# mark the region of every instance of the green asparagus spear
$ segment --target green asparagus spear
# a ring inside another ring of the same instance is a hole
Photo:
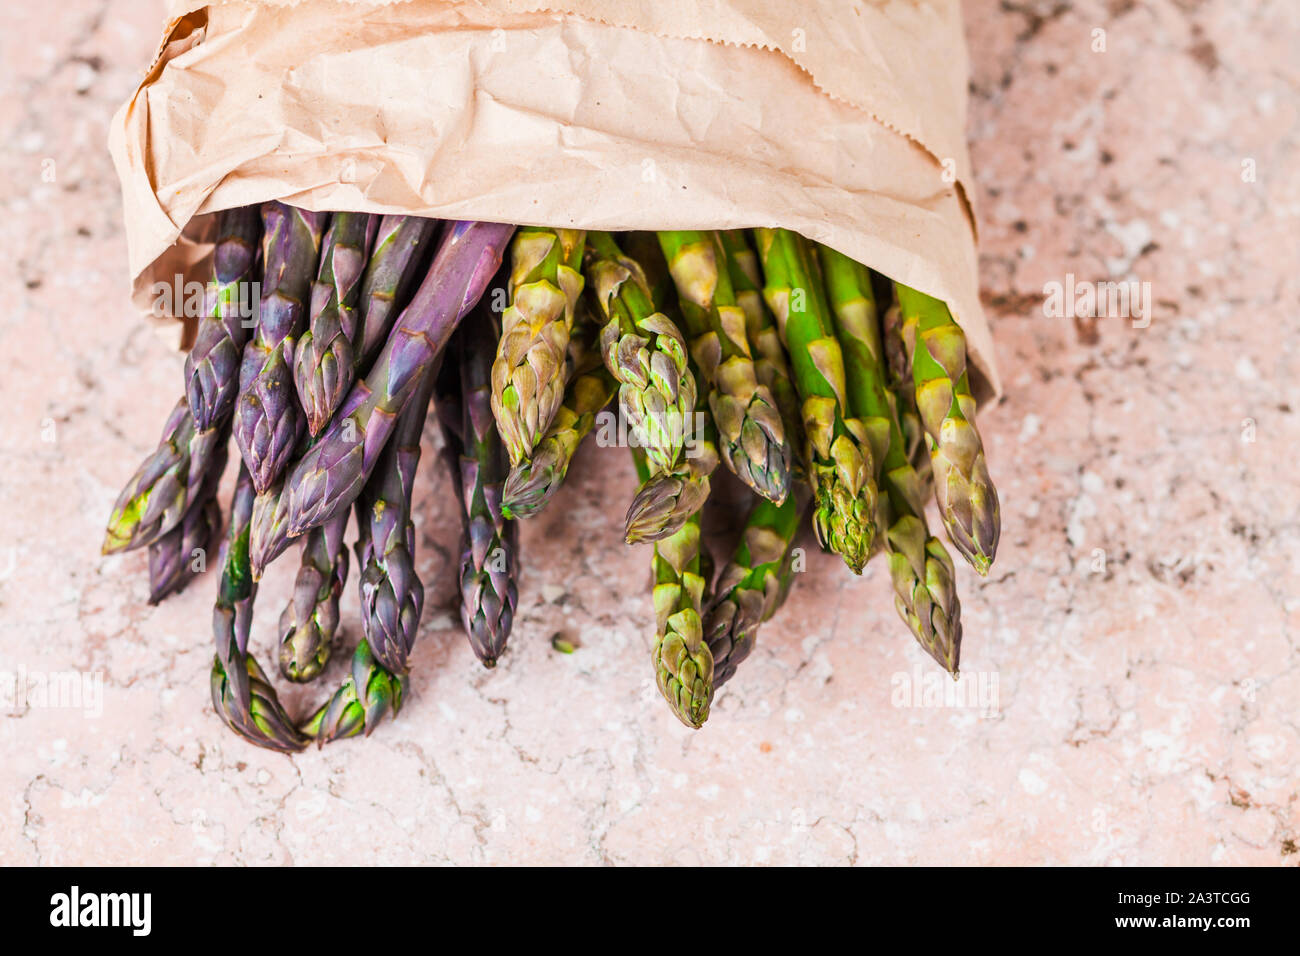
[[[696,511],[675,534],[655,542],[652,563],[654,583],[653,600],[656,617],[656,632],[651,655],[659,690],[672,707],[674,714],[687,726],[697,730],[705,722],[713,692],[713,658],[704,640],[701,611],[706,584],[700,532],[700,516]],[[638,475],[643,482],[650,477],[651,472],[644,453],[638,449],[633,449]]]
[[[771,618],[786,598],[792,574],[793,544],[810,499],[810,493],[803,483],[796,483],[790,496],[780,506],[756,497],[746,518],[745,526],[734,554],[719,576],[714,597],[704,614],[704,634],[714,661],[714,689],[719,688],[730,679],[739,665],[752,651],[759,626]]]
[[[908,459],[928,487],[931,478],[931,464],[924,431],[917,405],[911,365],[903,339],[901,313],[896,303],[884,310],[881,322],[881,335],[889,388],[894,398]],[[892,302],[892,284],[886,281]]]
[[[792,455],[791,469],[797,474],[806,476],[807,464],[801,457],[805,449],[800,404],[787,357],[776,322],[763,297],[764,282],[757,254],[751,248],[743,230],[732,230],[719,233],[727,259],[728,269],[738,305],[744,311],[747,336],[753,352],[756,377],[769,390],[777,406]]]
[[[975,421],[976,405],[969,383],[965,336],[942,301],[895,283],[902,320],[902,336],[911,360],[918,410],[928,438],[936,497],[949,539],[980,575],[986,575],[995,556],[1000,532],[1000,513],[997,492],[988,473],[982,443]]]
[[[737,303],[721,241],[715,232],[668,231],[659,233],[660,243],[678,292],[683,325],[701,382],[707,385],[709,405],[720,436],[719,447],[723,462],[755,492],[778,503],[784,500],[789,488],[790,454],[778,408],[768,387],[758,380],[746,328],[746,313]]]
[[[541,511],[563,482],[573,457],[582,441],[595,425],[596,417],[617,395],[619,384],[604,366],[596,339],[600,330],[593,319],[584,319],[584,311],[581,307],[569,343],[570,376],[560,407],[542,439],[537,444],[529,457],[522,459],[512,467],[503,490],[502,512],[505,517],[514,519],[535,515]]]
[[[652,474],[640,487],[625,516],[625,538],[628,544],[660,540],[676,533],[690,517],[700,510],[711,492],[711,477],[719,462],[717,431],[710,413],[700,410],[695,417],[703,424],[673,471]]]
[[[909,462],[892,395],[885,385],[886,365],[868,269],[827,246],[819,249],[837,330],[846,358],[849,403],[853,414],[868,424],[874,441],[879,441],[879,430],[884,429],[884,446],[879,448],[882,525],[888,529],[884,537],[897,610],[923,649],[953,675],[957,672],[962,632],[953,565],[941,542],[929,535],[924,516],[924,485]]]
[[[809,477],[814,490],[814,527],[823,546],[840,554],[853,573],[860,573],[872,551],[877,494],[869,439],[861,424],[846,416],[845,366],[807,240],[787,230],[756,229],[765,277],[764,297],[777,318],[779,329],[794,370],[799,395]]]
[[[519,229],[511,244],[510,304],[501,317],[502,331],[492,369],[491,406],[512,467],[529,458],[561,407],[566,386],[565,363],[576,303],[585,283],[581,269],[586,233],[580,230],[558,230],[530,227]]]
[[[605,322],[601,332],[601,349],[607,368],[620,383],[620,408],[638,442],[656,471],[670,471],[680,459],[696,405],[697,386],[689,368],[685,341],[676,325],[664,314],[655,310],[645,276],[637,262],[624,255],[609,234],[589,233],[584,268],[588,283],[596,294]]]

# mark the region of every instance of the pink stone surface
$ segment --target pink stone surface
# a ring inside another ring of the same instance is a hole
[[[1001,554],[987,582],[960,566],[965,626],[962,689],[997,686],[996,706],[900,706],[906,682],[935,672],[896,617],[884,568],[877,562],[856,580],[833,558],[813,553],[789,600],[697,734],[680,727],[656,695],[648,663],[647,553],[620,544],[617,519],[635,483],[623,454],[586,447],[573,480],[544,516],[524,526],[520,609],[510,652],[493,673],[479,668],[458,628],[449,571],[458,533],[437,456],[425,452],[417,512],[420,572],[430,588],[408,709],[373,735],[287,759],[241,743],[215,717],[207,695],[213,574],[158,608],[148,608],[144,554],[101,560],[97,549],[112,500],[179,393],[181,357],[130,312],[117,184],[104,146],[108,117],[134,86],[157,41],[161,3],[67,0],[54,18],[42,6],[13,6],[1,38],[0,285],[3,289],[0,445],[0,671],[36,676],[71,671],[102,680],[102,715],[0,699],[0,863],[328,863],[1295,864],[1300,814],[1300,705],[1297,481],[1289,452],[1300,446],[1300,306],[1299,17],[1291,0],[968,2],[973,67],[971,121],[985,293],[1008,393],[980,417],[1004,512]],[[1150,281],[1156,305],[1150,328],[1044,317],[1043,286],[1073,273],[1080,279]],[[282,560],[267,573],[253,638],[266,665],[295,562]],[[324,697],[310,687],[284,695],[296,713]],[[343,619],[354,642],[358,605],[349,585]],[[556,631],[581,642],[572,656],[551,650]]]

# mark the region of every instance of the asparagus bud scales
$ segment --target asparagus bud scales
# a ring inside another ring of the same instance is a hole
[[[660,232],[659,239],[678,293],[680,306],[691,341],[691,351],[708,392],[709,404],[720,436],[719,447],[726,465],[754,490],[773,501],[783,501],[788,490],[790,455],[778,409],[767,386],[758,381],[748,339],[745,312],[736,301],[721,240],[715,233],[683,231]]]
[[[951,542],[981,575],[985,575],[995,556],[1000,532],[1000,511],[996,490],[988,473],[982,443],[975,421],[976,404],[970,388],[964,335],[943,302],[896,283],[896,288],[902,320],[902,335],[911,355],[918,410],[929,441],[936,498]]]
[[[685,431],[696,403],[696,382],[689,368],[685,341],[676,324],[654,307],[646,279],[637,263],[624,255],[611,236],[602,232],[588,235],[588,252],[585,263],[588,283],[593,288],[605,320],[601,333],[601,349],[608,369],[620,383],[620,408],[637,440],[643,446],[655,470],[669,472],[676,464],[685,446]]]
[[[454,223],[447,229],[433,263],[410,304],[403,311],[368,376],[355,385],[331,424],[323,431],[319,442],[296,463],[285,488],[289,498],[289,531],[293,536],[331,519],[354,502],[372,471],[399,415],[461,319],[477,303],[497,269],[514,227],[509,225],[467,221]]]
[[[315,436],[334,413],[352,383],[360,319],[358,304],[366,265],[378,220],[368,214],[338,213],[333,218],[324,239],[317,278],[311,288],[309,326],[296,344],[293,369],[297,393],[306,416],[308,432]]]
[[[272,201],[262,208],[265,228],[263,243],[264,278],[258,318],[252,336],[244,349],[234,421],[234,436],[259,492],[266,491],[284,469],[306,424],[293,382],[292,361],[295,342],[305,329],[308,294],[316,271],[322,237],[329,214],[309,212]]]
[[[658,688],[680,721],[695,730],[705,722],[713,692],[713,658],[704,639],[701,611],[706,584],[701,542],[700,518],[697,511],[674,534],[655,543],[652,562],[654,585],[652,593],[656,619],[656,631],[650,654]],[[645,454],[634,448],[633,453],[639,476],[644,483],[651,473]]]
[[[459,332],[460,380],[460,453],[454,460],[454,478],[461,497],[460,617],[474,653],[485,667],[495,667],[507,644],[513,623],[517,598],[516,567],[519,542],[516,526],[502,512],[502,487],[508,471],[507,454],[493,421],[491,398],[493,391],[493,356],[497,342],[494,316],[480,307]]]
[[[234,406],[238,389],[241,357],[252,324],[251,295],[252,281],[255,277],[262,225],[259,209],[251,206],[227,210],[219,214],[213,261],[213,278],[209,291],[208,306],[196,332],[195,342],[185,360],[185,383],[187,400],[197,428],[201,431],[221,425],[227,421]]]
[[[273,687],[256,661],[247,651],[257,585],[252,576],[249,558],[249,528],[255,491],[247,466],[241,468],[231,506],[230,524],[221,557],[222,571],[213,619],[216,648],[211,675],[211,690],[214,709],[233,731],[253,743],[279,752],[291,752],[303,749],[304,741],[279,703]]]
[[[802,460],[802,432],[800,404],[791,376],[789,364],[776,323],[763,297],[762,291],[764,282],[756,254],[750,246],[742,230],[720,232],[720,239],[727,256],[728,269],[738,302],[745,314],[747,336],[753,351],[756,378],[768,388],[778,408],[792,458],[792,467],[801,474],[807,472],[807,463]]]
[[[757,497],[746,518],[744,529],[734,554],[719,576],[714,600],[710,604],[704,617],[704,633],[714,661],[714,689],[719,688],[733,676],[738,666],[752,652],[759,626],[773,616],[785,598],[792,573],[790,558],[794,542],[810,497],[803,485],[797,485],[789,498],[779,506]]]
[[[923,482],[909,461],[894,401],[885,383],[886,365],[868,269],[834,250],[822,246],[819,251],[834,312],[837,332],[847,357],[849,405],[870,434],[880,468],[878,475],[883,492],[879,503],[896,608],[921,647],[950,673],[957,674],[962,631],[952,563],[941,543],[930,536],[924,521]]]
[[[585,231],[523,228],[512,241],[512,266],[509,283],[511,303],[502,316],[502,332],[492,370],[492,406],[512,467],[529,456],[555,416],[563,400],[565,385],[564,369],[576,303],[585,283],[581,270]]]
[[[343,539],[348,518],[345,514],[302,536],[302,560],[294,585],[294,591],[280,618],[280,672],[288,680],[299,683],[311,681],[320,675],[328,662],[339,620],[339,600],[348,572],[348,554]]]
[[[227,430],[222,428],[197,430],[186,398],[182,397],[168,416],[159,445],[143,462],[119,495],[109,520],[101,552],[106,555],[149,545],[178,525],[187,511],[201,495],[211,471],[224,469]]]
[[[560,407],[546,433],[530,454],[512,467],[503,490],[502,512],[506,518],[526,517],[540,512],[562,483],[579,445],[595,424],[596,416],[617,394],[619,384],[604,366],[596,340],[598,329],[593,321],[582,321],[582,310],[570,339],[570,352],[576,355],[572,362],[573,375],[566,387]]]
[[[803,457],[809,462],[809,476],[815,492],[814,526],[823,545],[842,555],[851,570],[859,574],[870,554],[873,541],[876,493],[869,445],[861,431],[851,432],[845,417],[845,372],[842,352],[833,331],[819,277],[815,275],[806,240],[787,230],[757,229],[765,280],[764,297],[777,317],[778,328],[789,355],[801,401],[802,426],[806,437]]]
[[[414,566],[415,529],[410,517],[414,478],[420,455],[420,439],[434,382],[433,371],[421,382],[413,399],[400,414],[394,436],[384,451],[374,473],[358,501],[358,523],[365,526],[356,547],[361,570],[360,588],[364,634],[370,651],[385,670],[393,674],[406,674],[409,654],[415,642],[424,599],[424,588]]]
[[[366,641],[361,640],[354,653],[349,674],[332,697],[304,722],[301,732],[321,744],[363,733],[368,736],[389,710],[395,716],[399,713],[408,690],[408,677],[391,674],[376,660]]]

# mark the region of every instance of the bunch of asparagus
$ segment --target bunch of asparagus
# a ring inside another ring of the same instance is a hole
[[[982,575],[997,551],[1000,514],[975,421],[964,335],[944,304],[786,229],[613,234],[353,213],[315,213],[275,202],[220,213],[206,311],[185,364],[184,394],[167,419],[160,444],[133,475],[111,512],[104,553],[148,547],[151,604],[187,587],[222,528],[219,489],[233,435],[240,461],[220,552],[211,688],[214,709],[235,733],[282,753],[370,731],[404,702],[425,594],[416,569],[412,500],[423,429],[432,402],[463,523],[459,575],[463,625],[473,651],[488,668],[505,652],[518,600],[518,521],[541,512],[563,482],[581,442],[612,404],[641,481],[624,520],[626,540],[650,543],[655,629],[651,656],[658,687],[682,723],[702,727],[715,694],[753,649],[759,627],[777,613],[801,564],[796,541],[808,517],[819,542],[859,574],[873,553],[884,552],[899,614],[925,651],[956,676],[962,633],[953,562],[924,517],[931,484],[950,544]],[[362,630],[343,682],[318,710],[294,720],[248,646],[258,581],[268,564],[296,543],[300,562],[292,597],[279,618],[278,671],[289,682],[312,682],[324,672],[339,638],[339,600],[348,575],[347,528],[354,518]],[[716,574],[700,521],[719,463],[741,480],[751,501],[732,557]],[[499,316],[484,294],[495,279],[507,292]]]

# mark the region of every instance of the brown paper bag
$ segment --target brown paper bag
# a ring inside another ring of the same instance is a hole
[[[476,0],[299,0],[209,3],[172,0],[173,18],[143,83],[114,119],[109,143],[122,182],[134,300],[151,307],[153,283],[179,272],[200,280],[209,212],[277,198],[313,209],[351,210],[600,229],[787,227],[828,244],[896,279],[947,301],[967,334],[980,399],[999,390],[990,334],[980,308],[968,153],[964,141],[967,65],[958,0]]]

